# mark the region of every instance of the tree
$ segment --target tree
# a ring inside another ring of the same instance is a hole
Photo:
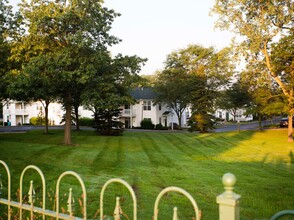
[[[247,112],[252,114],[256,114],[258,115],[259,127],[260,131],[262,128],[261,121],[263,117],[264,116],[272,118],[272,116],[276,115],[280,115],[286,112],[285,105],[286,101],[284,97],[279,88],[276,90],[272,90],[274,89],[269,87],[263,86],[265,87],[259,87],[254,90],[254,91],[250,90],[251,100],[251,105],[247,107]]]
[[[48,114],[49,106],[52,102],[57,100],[57,95],[55,89],[55,83],[52,78],[53,74],[48,67],[47,59],[46,54],[42,56],[34,57],[30,59],[29,63],[24,63],[21,71],[17,74],[9,74],[9,82],[8,89],[9,97],[16,100],[20,100],[28,102],[33,101],[40,101],[44,108],[45,114],[45,134],[49,134],[48,124],[49,126]]]
[[[271,54],[277,39],[281,37],[292,35],[294,30],[293,22],[294,18],[294,9],[292,0],[262,0],[264,1],[256,0],[249,1],[235,0],[216,0],[212,12],[219,15],[219,18],[215,25],[220,28],[233,31],[236,35],[241,36],[239,47],[238,46],[239,51],[250,64],[257,62],[264,66],[269,77],[271,77],[280,87],[287,101],[289,118],[288,135],[288,141],[293,142],[292,116],[294,112],[294,89],[293,82],[287,78],[283,78],[284,72],[280,69],[275,67],[278,63],[274,63],[273,58]],[[285,64],[279,61],[278,66],[282,66]]]
[[[230,49],[226,48],[218,52],[212,47],[206,48],[200,45],[191,45],[186,48],[176,51],[167,56],[165,69],[158,76],[157,90],[159,93],[158,101],[165,103],[176,112],[180,122],[181,115],[184,109],[190,104],[192,111],[191,124],[197,124],[198,119],[202,118],[201,121],[205,121],[201,127],[201,129],[204,133],[209,128],[214,109],[215,99],[218,93],[218,89],[225,84],[232,73],[233,69],[233,66],[230,62]],[[202,117],[193,117],[199,115]]]
[[[96,72],[95,62],[100,59],[101,51],[107,51],[107,47],[119,42],[120,41],[109,33],[113,20],[118,14],[101,6],[102,1],[92,1],[88,0],[82,1],[67,1],[63,0],[57,1],[49,0],[34,0],[30,4],[25,1],[20,5],[20,10],[26,22],[28,34],[23,36],[22,40],[14,45],[14,59],[19,60],[26,63],[27,71],[34,68],[34,61],[45,62],[46,74],[50,75],[54,86],[53,91],[57,98],[61,100],[65,108],[66,114],[64,141],[67,145],[71,145],[71,113],[76,93],[76,89],[80,88],[86,85],[88,81]],[[38,74],[37,76],[42,73],[37,71],[32,74]]]
[[[108,109],[102,110],[104,109],[100,109],[96,111],[95,112],[94,116],[95,120],[97,133],[100,135],[115,136],[117,136],[122,135],[123,131],[123,123],[116,119],[119,117],[121,110],[119,109]]]
[[[228,89],[224,90],[222,94],[221,93],[220,98],[218,101],[218,107],[225,110],[228,110],[233,117],[234,117],[234,121],[236,121],[237,110],[245,108],[249,106],[251,99],[251,98],[248,91],[249,87],[245,84],[243,84],[239,79],[238,81],[232,84]]]
[[[213,113],[215,112],[215,102],[217,97],[219,93],[218,88],[209,83],[209,79],[204,75],[195,75],[193,78],[191,88],[191,96],[192,114],[189,120],[190,131],[197,130],[203,133],[207,132],[209,129],[213,129],[213,125],[214,117]]]
[[[17,39],[17,30],[22,31],[20,27],[21,19],[18,14],[14,14],[12,10],[12,6],[8,5],[8,0],[0,0],[0,98],[1,100],[9,98],[7,91],[7,84],[8,86],[7,76],[10,70],[16,66],[17,64],[9,60],[11,47],[12,42]]]
[[[161,72],[157,70],[155,73],[148,75],[140,75],[142,79],[139,86],[144,87],[154,87],[156,84],[157,79],[158,75]]]
[[[265,67],[259,64],[261,63],[254,63],[253,65],[248,65],[246,69],[240,73],[240,78],[241,82],[248,88],[248,93],[250,97],[250,102],[247,108],[246,112],[249,114],[254,114],[258,116],[259,125],[259,129],[263,129],[261,123],[263,116],[267,116],[272,118],[272,116],[277,115],[283,114],[288,112],[287,107],[287,102],[281,90],[277,84],[273,79],[268,77],[268,73],[262,69]]]
[[[110,135],[117,134],[113,130],[113,128],[120,129],[122,124],[118,121],[118,114],[119,116],[121,106],[127,103],[133,103],[134,101],[130,95],[130,90],[138,84],[141,80],[137,74],[146,60],[135,56],[123,56],[119,53],[115,58],[111,58],[108,53],[104,53],[104,58],[99,61],[97,60],[96,64],[98,63],[96,70],[96,74],[92,76],[82,97],[84,101],[83,103],[88,109],[92,111],[94,116],[97,130],[99,134]]]
[[[290,92],[290,97],[286,96],[283,97],[278,100],[282,100],[283,104],[283,113],[290,113],[288,119],[288,123],[292,123],[293,119],[292,121],[293,114],[291,114],[293,110],[294,106],[290,105],[293,101],[289,102],[289,98],[293,96],[294,78],[294,52],[293,54],[294,48],[294,32],[292,31],[290,35],[282,37],[279,41],[279,42],[273,44],[273,46],[270,57],[272,61],[272,67],[273,65],[274,72],[280,73],[280,78],[284,85],[286,90]],[[288,133],[290,134],[293,132],[289,131]],[[289,128],[290,126],[292,124],[289,124]],[[281,88],[278,90],[282,90]],[[288,106],[287,104],[288,101]]]
[[[175,64],[178,60],[173,60],[173,56],[168,56],[168,61],[167,59],[165,70],[158,73],[157,79],[154,87],[155,91],[158,95],[155,103],[159,103],[166,104],[168,108],[172,109],[176,114],[178,119],[178,123],[180,128],[182,127],[182,122],[181,118],[184,111],[190,103],[190,84],[189,86],[190,81],[189,79],[190,77],[184,69],[180,68],[172,68],[173,63]]]

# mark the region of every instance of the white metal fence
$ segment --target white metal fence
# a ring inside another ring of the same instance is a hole
[[[15,219],[23,219],[23,213],[25,210],[28,216],[24,219],[34,219],[35,214],[40,215],[40,219],[71,219],[89,219],[87,216],[87,194],[84,182],[76,172],[71,171],[67,171],[61,174],[58,179],[56,184],[55,199],[55,210],[50,210],[46,209],[46,183],[45,178],[41,170],[37,167],[33,165],[27,166],[21,173],[19,189],[19,201],[11,201],[11,174],[8,166],[4,161],[0,160],[0,163],[3,167],[0,166],[0,172],[4,166],[7,176],[5,184],[1,181],[1,175],[0,178],[0,210],[6,209],[8,220]],[[216,200],[219,205],[219,220],[239,220],[239,205],[240,195],[234,193],[233,188],[236,182],[235,175],[228,173],[224,175],[222,180],[226,191],[217,197]],[[67,214],[63,213],[60,213],[60,184],[65,176],[71,176],[77,179],[80,185],[82,193],[82,199],[81,203],[82,209],[82,217],[77,217],[73,215],[73,209],[74,201],[71,187],[69,190],[67,201]],[[150,219],[158,220],[159,209],[158,209],[161,198],[169,192],[176,192],[188,198],[192,205],[194,215],[193,219],[197,220],[201,220],[201,213],[195,200],[188,192],[183,189],[173,186],[164,189],[159,193],[155,201],[153,215]],[[28,170],[32,170],[38,173],[41,179],[42,184],[41,193],[42,191],[41,207],[36,206],[35,201],[35,193],[33,181],[30,181],[29,189],[27,195],[27,202],[24,202],[23,184],[24,177]],[[121,179],[115,178],[107,181],[103,186],[100,195],[100,220],[105,219],[104,210],[104,197],[105,191],[111,183],[116,183],[122,184],[129,192],[133,201],[133,219],[137,220],[137,201],[135,193],[131,186],[125,181]],[[113,219],[120,220],[123,214],[119,197],[117,197],[113,215]],[[175,206],[173,212],[173,220],[178,220],[177,209]],[[12,217],[12,208],[19,210],[17,218]],[[2,192],[5,188],[7,191],[7,198],[2,198]],[[271,219],[275,219],[285,213],[277,213],[279,214]]]

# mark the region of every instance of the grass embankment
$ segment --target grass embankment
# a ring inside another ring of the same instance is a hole
[[[186,133],[168,133],[140,132],[136,133],[126,132],[120,137],[107,137],[97,136],[91,131],[73,132],[73,142],[75,146],[62,146],[63,136],[62,131],[52,131],[52,134],[46,135],[39,131],[35,131],[23,134],[0,134],[0,159],[5,161],[9,165],[13,178],[13,196],[19,186],[19,178],[22,171],[26,166],[32,164],[38,166],[44,173],[47,183],[47,188],[51,197],[54,193],[58,176],[65,171],[72,170],[80,174],[86,185],[88,197],[88,216],[92,219],[99,207],[99,195],[103,184],[111,178],[117,177],[126,180],[134,189],[138,199],[138,219],[152,219],[154,202],[158,193],[167,186],[178,186],[192,194],[202,212],[202,219],[209,220],[218,219],[218,208],[215,197],[224,191],[221,181],[223,173],[231,172],[235,174],[238,180],[234,191],[242,196],[241,201],[241,219],[267,219],[275,213],[284,209],[294,209],[294,168],[293,143],[287,143],[286,130],[269,130],[262,132],[253,132],[255,131],[204,134]],[[172,206],[166,207],[174,201],[179,208],[180,219],[191,219],[192,213],[192,208],[186,200],[177,195],[171,194],[165,197],[160,207],[160,219],[172,219]],[[132,219],[132,213],[131,200],[128,193],[122,188],[114,184],[107,191],[106,212],[109,216],[114,209],[115,197],[119,195],[123,197],[123,211]],[[38,186],[39,178],[31,171],[26,174],[25,181],[33,178],[38,198],[42,196]],[[74,186],[74,194],[78,204],[78,198],[81,194],[78,188]],[[62,183],[63,194],[68,192],[63,188],[69,186],[70,180]],[[53,209],[52,198],[47,200],[47,209]],[[0,168],[0,172],[5,182],[5,174],[4,169]],[[66,210],[66,200],[64,196],[62,204]],[[29,191],[27,181],[24,192]],[[76,204],[76,213],[81,209]],[[77,180],[74,185],[78,186]]]

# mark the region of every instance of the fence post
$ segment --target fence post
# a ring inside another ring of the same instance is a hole
[[[219,220],[238,220],[240,219],[239,208],[239,201],[241,197],[241,196],[233,192],[234,186],[236,182],[236,178],[234,174],[230,173],[227,173],[223,175],[222,180],[225,190],[225,192],[218,196],[217,197],[217,202],[219,205]]]

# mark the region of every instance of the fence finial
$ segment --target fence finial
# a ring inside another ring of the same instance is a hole
[[[69,194],[67,202],[67,207],[68,207],[67,211],[68,211],[70,216],[74,215],[73,214],[73,208],[74,202],[75,202],[73,197],[72,194],[72,188],[69,188]]]
[[[237,180],[236,179],[235,175],[231,173],[228,173],[224,174],[222,178],[222,182],[226,191],[225,190],[225,195],[231,199],[234,194],[233,190]]]
[[[116,206],[114,212],[114,219],[116,220],[120,220],[120,216],[122,213],[122,211],[120,205],[120,197],[116,197]]]
[[[177,207],[174,207],[173,212],[174,210],[173,215],[173,220],[178,220]]]
[[[240,219],[239,210],[239,201],[241,197],[241,196],[233,192],[234,186],[236,182],[236,178],[234,174],[230,173],[227,173],[223,175],[222,180],[225,190],[225,192],[217,197],[217,202],[219,205],[219,220],[238,220]]]
[[[32,205],[33,204],[35,199],[34,200],[35,196],[35,191],[33,186],[33,182],[31,179],[30,184],[30,186],[28,194],[29,199],[29,203]]]

